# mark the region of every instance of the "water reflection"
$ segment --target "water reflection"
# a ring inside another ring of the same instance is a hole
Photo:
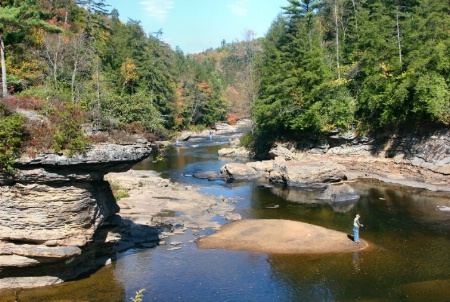
[[[62,284],[40,288],[32,289],[24,289],[15,291],[9,290],[0,291],[0,302],[8,302],[15,301],[19,302],[26,301],[40,302],[59,301],[69,302],[72,301],[81,301],[102,302],[106,301],[113,302],[120,302],[125,301],[125,289],[122,283],[114,277],[114,265],[110,265],[100,269],[96,273],[89,276],[85,276],[77,281],[67,282]]]
[[[358,199],[346,200],[339,201],[337,200],[319,200],[315,198],[324,190],[316,189],[307,189],[303,188],[289,187],[277,185],[271,188],[272,193],[278,196],[283,197],[281,198],[290,202],[302,204],[316,205],[322,205],[327,204],[331,206],[334,211],[343,213],[351,211],[358,202]]]
[[[355,272],[359,272],[360,270],[359,252],[360,251],[355,251],[353,254],[353,264],[354,270]]]

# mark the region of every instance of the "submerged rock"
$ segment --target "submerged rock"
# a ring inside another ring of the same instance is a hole
[[[208,179],[210,181],[214,181],[218,179],[220,174],[214,171],[207,171],[205,172],[199,172],[194,174],[194,177],[201,179]]]
[[[309,161],[293,161],[279,162],[274,165],[274,170],[279,172],[284,183],[290,186],[305,187],[313,186],[318,183],[320,184],[340,181],[346,179],[345,174],[346,169],[345,166],[331,162],[326,162],[315,160]],[[279,181],[279,177],[273,179]]]

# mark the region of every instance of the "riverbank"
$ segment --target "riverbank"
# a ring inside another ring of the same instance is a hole
[[[121,173],[110,173],[104,178],[112,184],[119,185],[127,190],[129,196],[121,199],[117,202],[120,208],[119,215],[124,218],[136,224],[160,227],[167,229],[169,231],[184,232],[185,228],[200,229],[219,229],[221,225],[216,221],[211,221],[217,215],[228,220],[239,220],[241,216],[233,213],[234,209],[235,200],[228,198],[218,197],[200,193],[197,188],[190,186],[186,186],[160,177],[158,173],[153,171],[131,170]]]

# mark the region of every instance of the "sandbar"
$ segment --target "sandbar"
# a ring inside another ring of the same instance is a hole
[[[233,222],[225,225],[217,232],[209,236],[201,238],[197,243],[198,248],[203,249],[215,249],[238,250],[254,252],[291,254],[321,254],[330,253],[353,252],[365,249],[370,245],[362,239],[357,243],[352,240],[351,236],[345,233],[306,223],[295,221],[275,219],[249,219]]]

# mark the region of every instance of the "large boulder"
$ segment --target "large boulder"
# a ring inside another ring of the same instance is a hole
[[[343,183],[345,184],[328,185],[325,191],[315,197],[317,200],[321,200],[330,204],[334,211],[339,212],[347,212],[351,210],[357,203],[360,197],[360,195],[357,191],[347,184]]]
[[[269,155],[271,158],[275,158],[280,157],[287,161],[294,160],[296,159],[296,155],[289,149],[285,147],[280,145],[277,145],[269,151]]]
[[[326,162],[315,160],[309,161],[294,161],[278,162],[274,164],[274,171],[277,172],[272,174],[277,175],[276,178],[271,175],[271,180],[277,182],[282,181],[289,186],[306,187],[314,186],[315,184],[319,184],[342,181],[346,179],[345,173],[346,169],[343,165],[330,162]]]
[[[220,173],[221,177],[227,180],[249,180],[258,178],[262,176],[262,174],[255,169],[245,164],[237,163],[230,163],[225,165],[220,169]]]

